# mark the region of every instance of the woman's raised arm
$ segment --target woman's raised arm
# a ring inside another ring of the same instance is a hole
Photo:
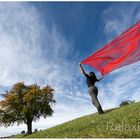
[[[86,75],[87,74],[83,68],[81,63],[79,63],[80,67],[80,70],[82,74]]]

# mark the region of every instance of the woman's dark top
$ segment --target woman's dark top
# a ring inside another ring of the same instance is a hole
[[[87,74],[85,74],[86,78],[87,78],[86,81],[88,87],[93,86],[95,86],[95,82],[99,81],[94,77],[90,76]]]

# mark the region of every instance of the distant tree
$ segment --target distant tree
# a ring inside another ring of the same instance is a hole
[[[48,116],[52,116],[53,112],[52,106],[55,102],[54,98],[53,100],[54,94],[54,89],[50,86],[48,86],[48,85],[42,88],[36,84],[30,85],[24,85],[26,84],[19,82],[21,83],[17,83],[14,85],[13,86],[12,90],[8,92],[8,91],[4,94],[2,94],[2,95],[4,99],[0,101],[0,125],[3,126],[7,127],[12,125],[16,123],[19,125],[25,123],[27,126],[27,134],[31,134],[32,132],[32,122],[37,120],[41,118],[39,117],[43,117],[45,118]]]
[[[25,134],[25,131],[23,130],[22,129],[21,134]]]
[[[127,100],[122,102],[121,102],[120,106],[128,105],[136,102],[134,101],[136,100]]]
[[[37,130],[36,128],[34,131],[35,133],[39,131]]]

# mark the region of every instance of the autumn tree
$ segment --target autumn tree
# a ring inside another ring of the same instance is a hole
[[[25,123],[27,126],[27,134],[31,134],[32,132],[32,122],[38,120],[39,120],[40,117],[44,117],[45,118],[48,116],[52,116],[53,112],[54,112],[52,108],[54,103],[55,103],[54,96],[54,89],[50,86],[48,86],[48,85],[42,88],[36,84],[30,85],[25,85],[25,84],[20,82],[14,85],[11,91],[7,91],[6,93],[2,94],[3,100],[0,101],[0,125],[3,126],[7,127],[12,125],[16,123],[19,125]]]

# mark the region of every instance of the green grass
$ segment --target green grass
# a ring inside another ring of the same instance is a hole
[[[134,103],[130,105],[123,106],[115,109],[105,111],[105,114],[101,115],[98,115],[97,113],[85,116],[65,123],[46,130],[35,133],[31,135],[25,136],[21,135],[17,135],[16,138],[64,138],[139,138],[140,136],[140,102],[138,103]]]

